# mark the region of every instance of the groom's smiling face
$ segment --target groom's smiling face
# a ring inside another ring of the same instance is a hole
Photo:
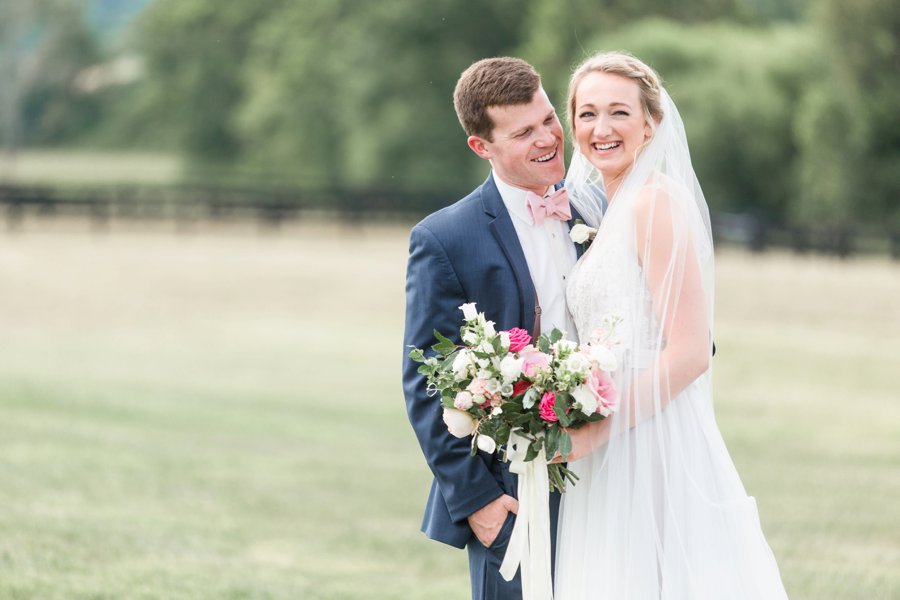
[[[468,137],[468,143],[472,150],[481,157],[490,160],[496,175],[508,184],[540,194],[563,179],[565,171],[564,160],[564,136],[562,127],[555,110],[543,89],[539,88],[530,102],[526,104],[488,107],[487,112],[494,124],[491,141],[475,135]]]

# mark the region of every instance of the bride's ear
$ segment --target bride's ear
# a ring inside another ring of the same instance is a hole
[[[661,121],[661,115],[652,115],[649,119],[645,119],[645,123],[644,140],[645,142],[652,138],[654,134],[656,129],[659,125]],[[652,118],[652,124],[650,121]]]
[[[484,139],[474,135],[472,135],[467,138],[467,144],[473,152],[481,158],[489,160],[492,158],[492,154],[486,144]]]

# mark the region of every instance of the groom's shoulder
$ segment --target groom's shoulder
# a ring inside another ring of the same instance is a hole
[[[477,226],[485,217],[484,207],[482,199],[482,190],[484,186],[480,186],[464,197],[451,204],[432,213],[417,223],[414,229],[423,228],[440,238],[455,237]]]

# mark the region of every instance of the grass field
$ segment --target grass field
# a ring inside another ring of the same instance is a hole
[[[145,152],[129,152],[42,149],[21,151],[13,158],[0,152],[0,182],[49,185],[68,184],[159,184],[174,183],[181,174],[181,162],[174,155]]]
[[[464,553],[427,540],[417,529],[430,478],[406,418],[399,381],[406,239],[405,228],[294,228],[267,235],[238,227],[180,235],[163,229],[92,234],[77,226],[31,224],[0,239],[0,599],[210,598],[464,600],[469,589]],[[722,253],[718,261],[715,376],[717,417],[749,493],[758,499],[762,522],[793,600],[900,598],[900,265],[882,260],[854,261]]]

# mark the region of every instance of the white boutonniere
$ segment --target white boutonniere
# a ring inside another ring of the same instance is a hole
[[[582,251],[585,251],[597,234],[597,229],[586,225],[581,220],[577,220],[575,225],[570,230],[569,235],[573,242],[582,246]]]

